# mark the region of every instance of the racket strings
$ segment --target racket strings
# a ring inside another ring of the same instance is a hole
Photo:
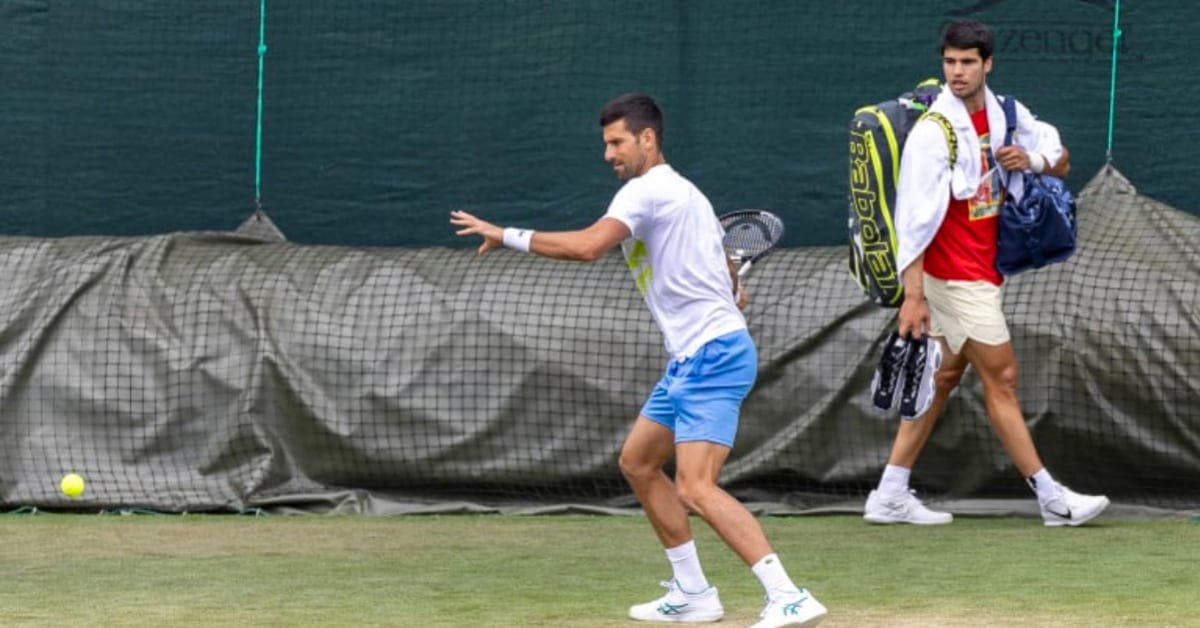
[[[734,216],[723,225],[726,230],[724,241],[725,247],[732,257],[743,259],[754,257],[772,248],[782,237],[783,227],[782,223],[772,215],[757,214]]]

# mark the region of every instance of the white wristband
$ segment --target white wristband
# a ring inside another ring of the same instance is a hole
[[[530,229],[522,229],[510,227],[504,229],[502,240],[505,247],[529,253],[532,237],[535,231]]]
[[[1046,165],[1045,159],[1041,154],[1034,152],[1028,153],[1031,170],[1036,173],[1043,173]]]

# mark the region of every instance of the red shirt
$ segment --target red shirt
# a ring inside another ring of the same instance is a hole
[[[984,280],[1000,286],[1003,277],[995,268],[997,244],[998,217],[1004,191],[998,168],[982,181],[974,197],[963,200],[951,198],[945,219],[924,255],[923,270],[934,277],[944,280]],[[988,119],[985,108],[971,114],[972,122],[979,137],[981,149],[981,169],[986,172],[996,166],[990,147]]]

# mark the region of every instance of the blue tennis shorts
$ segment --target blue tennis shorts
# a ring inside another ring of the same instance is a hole
[[[732,447],[737,430],[740,406],[754,384],[757,372],[757,351],[747,330],[740,330],[716,338],[703,345],[696,354],[682,361],[672,360],[641,410],[641,415],[674,431],[675,442],[708,441]]]

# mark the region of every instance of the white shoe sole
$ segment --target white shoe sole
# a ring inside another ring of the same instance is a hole
[[[781,622],[754,624],[753,628],[810,628],[818,625],[827,616],[827,610],[822,609],[820,613],[804,619],[794,618],[789,618],[785,619]]]
[[[914,521],[906,519],[895,518],[884,515],[880,515],[864,514],[863,519],[870,523],[884,525],[896,525],[900,524],[919,525],[945,525],[953,522],[952,515],[944,520],[928,521]]]
[[[651,618],[645,618],[639,617],[630,612],[629,618],[636,621],[651,623],[711,623],[720,621],[724,615],[723,611],[719,613],[691,614],[684,616],[658,616]]]

